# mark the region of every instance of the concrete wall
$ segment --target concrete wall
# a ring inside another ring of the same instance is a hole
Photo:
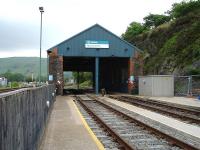
[[[49,114],[52,108],[55,97],[51,94],[55,92],[55,85],[49,85],[41,87],[25,89],[5,95],[0,94],[0,150],[36,150],[39,145],[42,136],[48,119]],[[50,107],[47,106],[47,101],[49,101]]]

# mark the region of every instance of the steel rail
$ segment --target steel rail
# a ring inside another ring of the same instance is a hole
[[[122,145],[122,149],[127,150],[136,150],[136,148],[130,145],[128,142],[121,138],[119,134],[118,134],[112,129],[99,117],[90,109],[89,110],[89,106],[88,108],[81,99],[82,98],[76,97],[79,101],[78,101],[81,105],[88,113],[94,117],[96,121],[100,123],[115,140],[121,145]]]
[[[138,120],[137,120],[134,118],[112,107],[107,105],[104,103],[98,100],[100,99],[97,98],[92,96],[88,96],[91,98],[97,101],[108,109],[113,111],[114,112],[115,112],[120,115],[122,115],[126,118],[130,120],[139,124],[145,128],[149,130],[153,133],[159,137],[161,137],[165,139],[173,145],[179,146],[180,147],[184,149],[191,150],[199,150],[199,149],[178,139],[167,134],[161,131],[146,124]]]
[[[190,122],[200,124],[200,119],[196,118],[194,118],[191,116],[187,116],[184,114],[183,114],[176,112],[176,113],[170,110],[173,109],[177,109],[177,110],[189,113],[192,112],[194,114],[199,113],[200,115],[200,112],[196,111],[194,111],[184,108],[179,108],[167,105],[168,104],[164,104],[162,105],[161,103],[149,102],[142,100],[138,100],[134,101],[134,98],[128,97],[118,97],[108,96],[111,98],[117,99],[117,100],[129,103],[130,104],[143,108],[153,111],[168,115],[178,119]],[[161,109],[164,107],[168,107],[169,108],[169,112],[168,110]],[[156,105],[157,106],[156,108],[154,107]],[[137,101],[142,101],[140,102]],[[152,106],[153,104],[154,106]],[[159,107],[161,108],[158,108]]]

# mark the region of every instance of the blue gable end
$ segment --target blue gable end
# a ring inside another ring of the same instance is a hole
[[[57,47],[58,49],[58,53],[60,56],[83,57],[131,57],[134,55],[135,47],[133,46],[129,43],[121,39],[120,38],[104,28],[97,24],[93,26],[74,36],[66,40],[54,47],[54,48]],[[98,47],[101,46],[101,48]]]

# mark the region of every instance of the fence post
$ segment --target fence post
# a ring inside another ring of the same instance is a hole
[[[188,79],[188,96],[192,96],[192,76],[189,76]]]
[[[193,91],[192,90],[193,86],[192,85],[192,80],[193,78],[191,74],[190,79],[190,89],[191,97],[193,95]]]

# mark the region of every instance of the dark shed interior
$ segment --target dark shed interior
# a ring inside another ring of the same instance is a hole
[[[128,92],[127,79],[128,81],[128,68],[129,58],[111,57],[103,57],[99,59],[99,89],[105,88],[107,90],[105,91],[114,92]],[[85,72],[92,72],[94,78],[93,79],[93,83],[94,83],[93,87],[95,90],[95,57],[64,57],[63,62],[63,71]]]

